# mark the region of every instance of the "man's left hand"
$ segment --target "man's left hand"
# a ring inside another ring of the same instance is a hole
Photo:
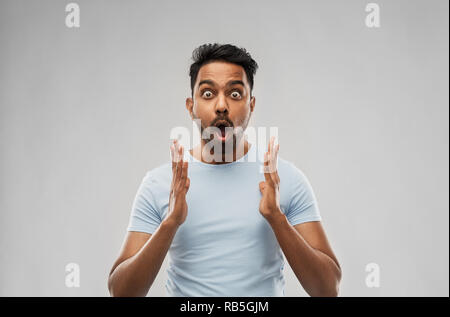
[[[283,214],[280,207],[280,194],[279,190],[280,184],[280,179],[277,170],[277,163],[279,147],[278,143],[275,147],[275,137],[272,137],[269,143],[267,151],[264,156],[264,171],[265,181],[260,182],[259,185],[260,191],[262,195],[259,208],[260,212],[268,222]]]

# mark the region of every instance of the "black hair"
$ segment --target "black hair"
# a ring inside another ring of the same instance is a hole
[[[241,66],[244,68],[250,87],[250,96],[253,89],[254,80],[253,78],[256,72],[258,65],[245,48],[239,48],[230,44],[221,44],[215,43],[213,44],[203,44],[195,49],[192,54],[193,63],[191,64],[189,73],[191,80],[191,94],[193,95],[194,86],[197,78],[198,73],[201,67],[206,64],[213,61],[223,61],[233,63]]]

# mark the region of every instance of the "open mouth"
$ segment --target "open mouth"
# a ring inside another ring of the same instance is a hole
[[[226,140],[229,133],[232,128],[229,122],[227,121],[222,120],[217,122],[216,122],[214,126],[220,129],[220,135],[217,135],[220,141],[222,141],[222,142]]]

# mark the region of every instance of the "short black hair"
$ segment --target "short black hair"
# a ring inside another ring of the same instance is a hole
[[[191,64],[189,73],[191,80],[191,92],[192,96],[198,73],[201,67],[209,62],[218,61],[223,61],[233,63],[241,66],[244,68],[250,87],[250,96],[253,89],[254,80],[254,76],[258,67],[258,65],[245,48],[240,48],[231,44],[221,44],[215,43],[213,44],[203,44],[195,49],[192,54],[193,63]]]

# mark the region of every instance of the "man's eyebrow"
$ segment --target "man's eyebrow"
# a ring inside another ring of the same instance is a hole
[[[245,86],[243,82],[244,81],[238,80],[234,80],[229,82],[228,82],[227,86],[236,85],[234,84],[239,84],[243,86],[244,88]]]
[[[203,84],[208,84],[212,86],[215,86],[214,82],[210,80],[201,80],[199,83],[198,87],[199,85],[199,87]]]
[[[243,86],[244,88],[245,86],[245,85],[243,81],[239,80],[233,80],[229,82],[228,81],[227,86],[230,86],[238,84]],[[200,87],[203,84],[208,84],[212,86],[215,86],[215,84],[212,80],[206,79],[200,81],[198,86]]]

